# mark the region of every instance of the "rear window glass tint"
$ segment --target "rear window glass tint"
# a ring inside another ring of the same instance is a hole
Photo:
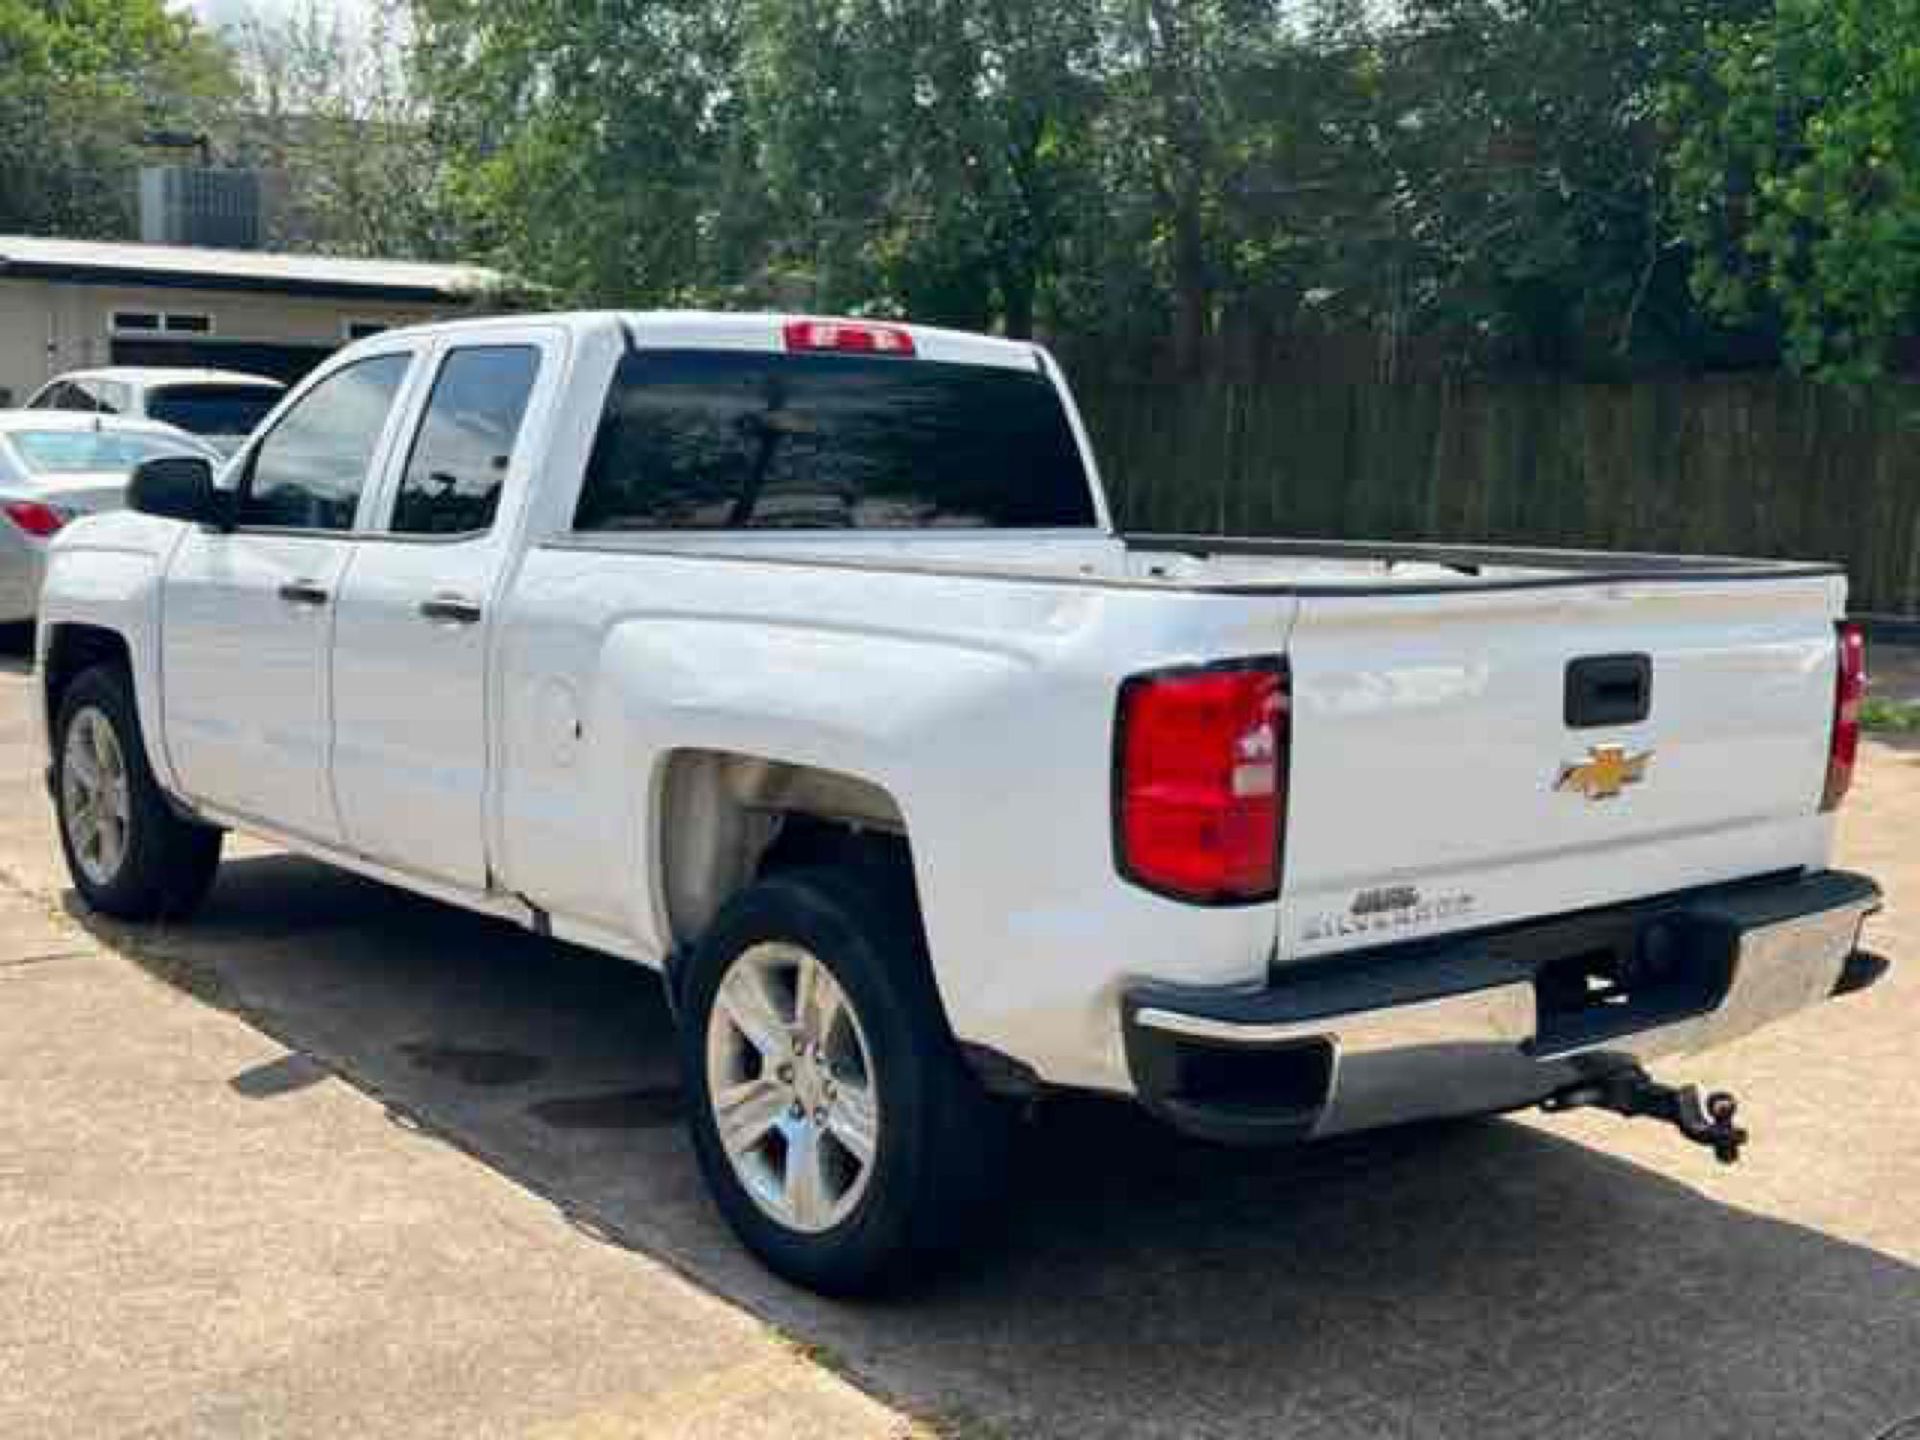
[[[575,520],[579,530],[1028,528],[1087,527],[1096,523],[1088,481],[1059,394],[1040,371],[907,359],[690,350],[634,352],[623,359],[611,389]]]
[[[397,533],[454,535],[484,532],[491,526],[539,367],[539,350],[529,346],[466,347],[452,352],[442,365],[404,474],[391,528]]]
[[[277,403],[283,391],[269,386],[201,385],[160,387],[148,391],[147,412],[149,417],[196,434],[212,436],[246,436]]]

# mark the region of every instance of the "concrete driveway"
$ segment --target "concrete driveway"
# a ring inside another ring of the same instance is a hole
[[[1747,1163],[1730,1171],[1655,1126],[1594,1116],[1423,1128],[1296,1152],[1226,1152],[1180,1142],[1118,1108],[1084,1102],[1048,1108],[1024,1139],[1008,1225],[998,1244],[929,1292],[886,1304],[828,1304],[771,1280],[736,1248],[705,1201],[684,1139],[662,996],[646,973],[257,848],[228,863],[204,918],[189,929],[127,932],[73,913],[25,746],[27,681],[17,661],[0,684],[0,1224],[0,1433],[417,1435],[882,1434],[916,1424],[962,1436],[1886,1436],[1920,1412],[1920,844],[1920,750],[1872,745],[1845,832],[1846,862],[1881,875],[1893,898],[1875,944],[1911,962],[1875,991],[1749,1040],[1697,1066],[1697,1077],[1737,1091],[1755,1138]]]

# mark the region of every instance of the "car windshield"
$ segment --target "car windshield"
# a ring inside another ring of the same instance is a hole
[[[207,458],[206,449],[184,438],[151,432],[80,429],[12,431],[5,436],[29,474],[43,475],[98,472],[129,472],[138,464],[156,457],[183,456]]]
[[[148,417],[200,436],[246,437],[278,401],[282,392],[279,388],[261,385],[219,384],[161,386],[148,391],[146,410]]]

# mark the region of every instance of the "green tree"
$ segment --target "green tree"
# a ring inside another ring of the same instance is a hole
[[[1466,339],[1479,354],[1545,369],[1588,368],[1646,358],[1683,361],[1709,347],[1687,290],[1686,267],[1669,215],[1659,97],[1698,72],[1709,24],[1752,14],[1760,0],[1409,0],[1388,45],[1380,133],[1394,179],[1398,255],[1419,326]]]
[[[1912,334],[1920,296],[1920,0],[1779,0],[1764,15],[1714,27],[1709,41],[1710,69],[1669,95],[1675,195],[1685,232],[1695,245],[1694,291],[1714,313],[1736,322],[1777,313],[1783,325],[1788,360],[1801,370],[1839,381],[1862,381],[1882,371],[1891,344]]]
[[[405,12],[392,0],[373,8],[364,30],[348,30],[339,13],[311,0],[304,7],[278,16],[260,12],[228,34],[244,89],[244,118],[232,127],[226,147],[238,162],[259,167],[273,177],[279,190],[269,208],[269,243],[276,248],[350,255],[439,258],[456,253],[461,239],[450,202],[447,167],[426,101],[406,75]]]
[[[755,303],[910,315],[949,323],[1163,345],[1185,367],[1237,342],[1308,332],[1376,335],[1389,359],[1410,338],[1432,352],[1536,368],[1590,370],[1713,360],[1729,337],[1689,290],[1689,252],[1677,234],[1660,97],[1701,83],[1709,29],[1747,23],[1769,0],[1132,0],[628,0],[605,6],[550,0],[416,0],[415,82],[435,138],[451,146],[445,193],[482,253],[579,301]]]
[[[1278,0],[1113,0],[1104,14],[1109,64],[1104,140],[1152,206],[1152,256],[1171,306],[1170,327],[1175,363],[1184,370],[1197,362],[1202,346],[1215,327],[1230,245],[1225,213],[1229,176],[1248,133],[1240,100],[1249,92],[1243,81],[1269,61],[1280,37]]]
[[[135,232],[135,173],[143,158],[142,137],[158,129],[203,133],[235,93],[232,72],[224,47],[186,15],[173,13],[159,0],[0,0],[0,187],[0,230],[57,233],[76,237],[125,238]]]
[[[433,110],[435,134],[452,158],[448,196],[478,253],[521,275],[545,283],[561,298],[580,303],[669,303],[714,298],[719,270],[713,259],[722,233],[725,164],[739,130],[739,97],[735,82],[740,13],[738,0],[639,0],[603,5],[559,5],[540,0],[415,0],[414,81]]]
[[[1084,169],[1094,95],[1092,76],[1099,36],[1087,6],[1034,0],[934,0],[907,6],[880,0],[761,0],[751,7],[743,69],[748,121],[756,149],[740,159],[766,178],[773,226],[763,264],[806,287],[823,307],[896,309],[932,320],[1029,334],[1059,275]]]
[[[1388,187],[1372,114],[1378,77],[1375,36],[1357,0],[1320,0],[1302,7],[1254,0],[1156,0],[1119,6],[1119,65],[1110,80],[1104,148],[1132,172],[1136,207],[1151,215],[1148,247],[1176,368],[1189,368],[1216,337],[1368,323],[1381,269],[1374,241]]]

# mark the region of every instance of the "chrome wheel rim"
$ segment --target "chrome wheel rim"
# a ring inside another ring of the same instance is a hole
[[[130,832],[130,787],[124,755],[111,722],[101,710],[90,706],[77,711],[66,733],[62,765],[62,818],[71,851],[84,875],[96,885],[111,885],[124,863]]]
[[[877,1154],[881,1119],[876,1074],[870,1049],[854,1006],[827,966],[802,946],[767,941],[749,948],[733,959],[715,994],[706,1034],[707,1098],[717,1137],[738,1180],[759,1209],[782,1226],[804,1233],[821,1233],[845,1221],[865,1195]]]

